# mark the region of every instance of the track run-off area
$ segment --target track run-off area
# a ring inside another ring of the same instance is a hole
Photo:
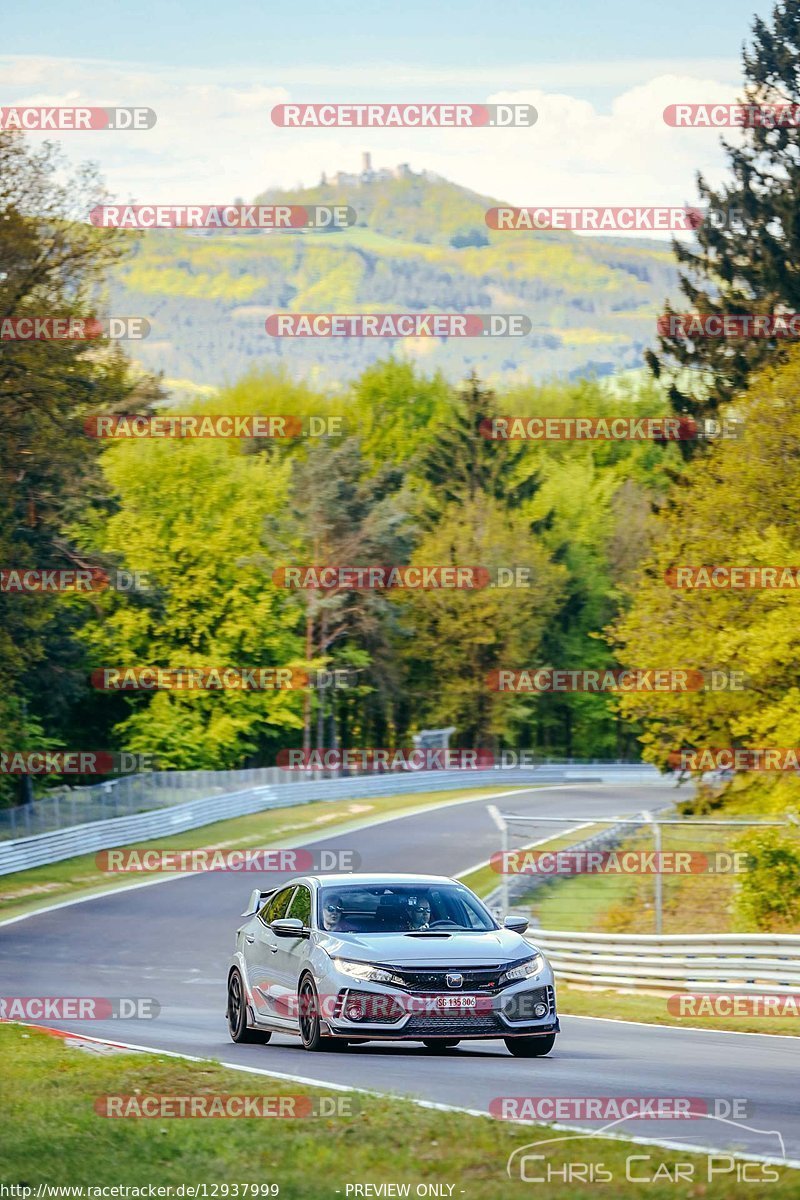
[[[161,1007],[157,1020],[48,1021],[54,1027],[139,1048],[219,1060],[234,1067],[326,1086],[355,1088],[483,1113],[500,1097],[684,1097],[747,1102],[745,1120],[627,1120],[608,1131],[616,1135],[691,1148],[734,1149],[751,1156],[800,1165],[800,1040],[793,1037],[711,1031],[561,1015],[562,1032],[551,1055],[537,1060],[513,1059],[501,1041],[465,1042],[445,1055],[432,1055],[419,1043],[372,1042],[315,1055],[302,1050],[297,1039],[275,1033],[268,1045],[233,1045],[227,1037],[225,983],[236,931],[251,888],[279,885],[291,875],[215,871],[169,876],[83,900],[56,905],[0,924],[0,969],[4,996],[153,997]],[[458,875],[485,861],[499,849],[497,830],[486,808],[497,798],[487,794],[347,827],[301,843],[308,848],[356,851],[364,872],[390,871]],[[562,826],[535,817],[564,817],[564,831],[570,828],[570,815],[601,818],[669,807],[676,797],[670,785],[575,782],[517,791],[502,798],[500,805],[531,818],[524,837],[530,843],[558,833]],[[520,1146],[537,1138],[535,1127],[520,1131]],[[576,1121],[575,1128],[601,1131],[605,1124]]]

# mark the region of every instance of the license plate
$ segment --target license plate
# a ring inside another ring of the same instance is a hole
[[[476,1008],[477,1000],[477,996],[459,996],[440,996],[436,997],[436,1008],[440,1009],[453,1011],[472,1010]]]

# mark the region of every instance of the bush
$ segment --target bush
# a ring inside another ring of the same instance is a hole
[[[751,830],[737,839],[733,848],[748,854],[748,869],[741,879],[736,898],[737,912],[750,926],[760,931],[794,931],[800,924],[800,846],[796,836],[786,835],[773,828]]]

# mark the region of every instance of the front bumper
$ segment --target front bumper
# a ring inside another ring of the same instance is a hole
[[[346,985],[340,989],[332,1008],[325,1016],[328,1034],[333,1037],[402,1040],[414,1040],[435,1038],[484,1039],[520,1036],[546,1036],[560,1032],[553,983],[529,985],[522,983],[493,996],[478,995],[475,1009],[457,1011],[437,1007],[444,994],[402,992],[364,984]],[[539,1016],[534,1015],[536,1005],[546,1010]],[[350,1015],[359,1010],[364,1015],[355,1019]]]

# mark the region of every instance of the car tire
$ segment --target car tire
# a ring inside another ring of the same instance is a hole
[[[247,1026],[247,1005],[242,977],[237,968],[230,972],[228,983],[228,994],[226,1014],[230,1038],[234,1043],[241,1044],[268,1043],[271,1037],[271,1032],[251,1029]]]
[[[540,1057],[548,1054],[554,1046],[557,1035],[553,1034],[548,1036],[516,1037],[504,1038],[506,1046],[511,1054],[516,1057]]]
[[[434,1053],[447,1051],[453,1049],[459,1044],[461,1039],[455,1038],[438,1038],[434,1039],[423,1039],[423,1044],[428,1051]]]
[[[304,1049],[312,1052],[329,1050],[333,1045],[334,1039],[322,1035],[319,1008],[319,1000],[315,984],[311,975],[306,974],[301,978],[298,988],[298,1006],[300,1039]]]

